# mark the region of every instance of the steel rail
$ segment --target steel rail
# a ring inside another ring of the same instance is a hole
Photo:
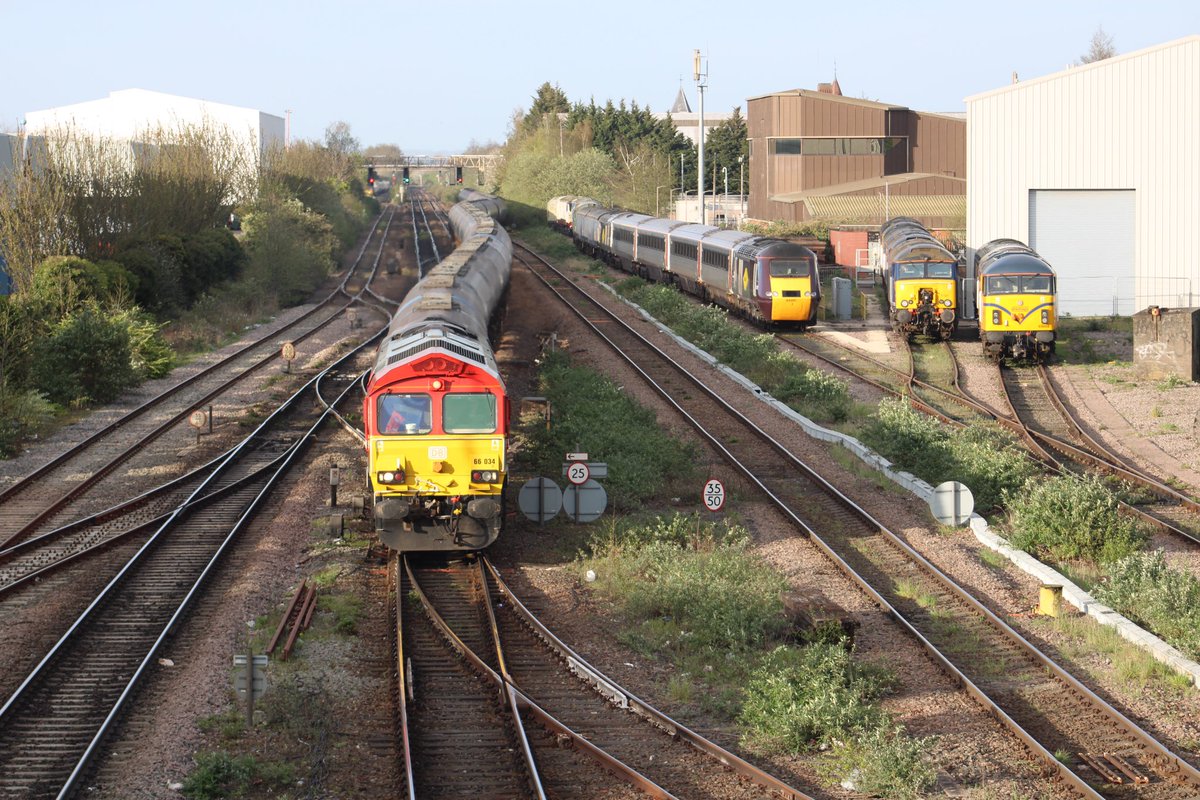
[[[1100,711],[1168,766],[1166,770],[1186,775],[1188,780],[1200,787],[1200,771],[1168,749],[1038,649],[931,563],[769,435],[757,427],[722,397],[689,372],[678,368],[674,361],[581,289],[567,276],[527,248],[517,245],[544,264],[593,306],[686,377],[692,384],[771,446],[828,495],[880,534],[948,592],[969,606],[1012,644],[1043,666],[1075,693]],[[853,581],[877,604],[901,624],[946,671],[991,713],[1008,727],[1049,767],[1064,781],[1087,797],[1101,797],[1094,789],[1021,726],[995,701],[934,646],[901,611],[890,603],[861,576],[821,537],[710,432],[625,353],[580,310],[542,276],[538,276],[546,287],[560,298],[592,332],[612,348],[735,468],[760,489],[786,515]]]
[[[664,800],[678,800],[675,796],[642,775],[635,769],[610,755],[564,724],[527,696],[485,662],[461,640],[437,610],[416,580],[406,556],[404,565],[414,590],[430,618],[456,650],[474,666],[476,670],[502,688],[506,686],[513,691],[522,709],[530,712],[551,732],[568,738],[574,748],[594,759],[601,766],[650,796]]]
[[[401,561],[399,554],[393,551],[389,558],[389,580],[391,584],[391,593],[395,600],[390,606],[389,614],[395,614],[395,629],[394,651],[396,662],[396,671],[397,709],[400,745],[407,790],[407,800],[417,800],[413,768],[412,740],[408,723],[408,705],[411,689],[411,675],[404,649],[403,612],[404,594],[402,590],[400,577]]]
[[[481,556],[481,563],[493,577],[499,591],[510,601],[512,609],[550,649],[571,666],[572,671],[610,701],[635,713],[674,737],[682,740],[704,755],[714,759],[727,768],[770,791],[792,800],[813,800],[810,796],[794,788],[671,718],[652,705],[630,692],[580,656],[536,617],[505,582],[498,569],[486,556]]]

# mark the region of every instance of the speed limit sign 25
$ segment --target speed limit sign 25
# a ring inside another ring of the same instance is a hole
[[[706,482],[703,491],[703,501],[706,508],[712,512],[716,512],[722,509],[725,502],[725,488],[720,480],[715,479],[711,479]]]

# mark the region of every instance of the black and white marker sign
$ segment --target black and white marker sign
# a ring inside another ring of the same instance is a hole
[[[715,479],[711,479],[706,482],[703,491],[703,501],[707,509],[713,512],[720,511],[723,507],[725,500],[725,489],[721,481]]]

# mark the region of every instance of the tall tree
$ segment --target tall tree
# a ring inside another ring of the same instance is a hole
[[[1112,36],[1105,33],[1103,26],[1098,26],[1092,37],[1088,51],[1079,58],[1078,65],[1088,64],[1110,58],[1118,54]]]
[[[739,157],[748,167],[748,144],[746,124],[736,106],[731,117],[711,130],[707,135],[706,146],[706,184],[711,184],[715,172],[717,184],[714,188],[719,192],[724,192],[726,175],[730,181],[730,191],[738,192],[739,174]]]
[[[522,125],[522,132],[528,134],[535,130],[543,124],[547,115],[555,115],[569,112],[571,108],[569,100],[561,88],[546,81],[538,88],[529,111],[525,116]]]
[[[360,142],[353,135],[349,124],[340,120],[332,123],[325,129],[325,144],[328,149],[342,156],[349,156],[358,152],[360,148]]]

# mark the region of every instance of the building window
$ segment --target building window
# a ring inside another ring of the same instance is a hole
[[[881,155],[900,145],[903,141],[902,137],[841,137],[837,138],[815,137],[776,139],[772,140],[773,151],[776,155],[843,156]]]

